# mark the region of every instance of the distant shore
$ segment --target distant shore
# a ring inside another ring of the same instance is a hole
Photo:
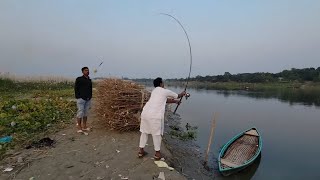
[[[195,81],[189,81],[188,83],[188,87],[191,88],[202,89],[223,90],[239,90],[260,91],[270,90],[289,89],[294,89],[311,90],[315,90],[319,91],[320,89],[320,83],[314,82],[274,82],[258,83],[236,82],[209,82],[203,81],[205,82]],[[167,86],[178,87],[184,87],[186,83],[186,81],[185,81],[166,80],[165,83]],[[149,85],[152,86],[152,81],[150,80],[132,80],[134,81],[145,85]]]

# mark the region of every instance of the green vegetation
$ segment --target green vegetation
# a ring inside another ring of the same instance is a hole
[[[293,68],[290,70],[284,70],[278,73],[268,73],[262,72],[250,73],[246,73],[232,74],[228,72],[225,72],[224,75],[212,75],[200,76],[200,75],[190,78],[189,81],[194,82],[217,83],[227,82],[246,83],[295,83],[316,82],[320,82],[320,67],[316,68],[307,68],[299,69]],[[144,84],[152,84],[153,78],[144,78],[140,79],[135,79],[133,80]],[[180,79],[174,78],[176,79],[166,79],[165,82],[186,82],[186,78],[178,78]]]
[[[59,96],[60,95],[66,97],[66,95],[72,97],[70,96],[73,92],[73,82],[69,82],[67,81],[63,82],[45,81],[41,81],[19,82],[15,82],[9,79],[0,77],[0,86],[1,98],[18,98],[16,97],[25,98],[27,94],[27,96],[35,96],[38,94],[42,95],[47,94]],[[69,92],[66,94],[67,90]]]
[[[193,81],[189,82],[188,87],[200,89],[204,89],[225,90],[239,90],[260,91],[267,91],[271,90],[288,89],[306,89],[304,90],[311,89],[320,89],[320,83],[315,83],[311,82],[307,83],[291,82],[282,82],[284,83],[279,82],[259,83],[252,83],[230,82],[206,82]],[[177,86],[177,87],[186,85],[185,84],[185,82],[175,81],[168,81],[166,84],[169,86]]]
[[[186,131],[184,131],[178,127],[176,126],[170,126],[171,130],[169,133],[171,136],[171,137],[175,137],[178,138],[183,141],[191,140],[195,140],[197,137],[197,131],[198,127],[196,126],[193,127],[191,126],[190,125]]]
[[[5,151],[18,145],[23,146],[28,144],[40,138],[51,131],[56,129],[70,122],[76,111],[76,104],[72,101],[73,97],[73,83],[67,82],[54,82],[50,81],[34,82],[15,82],[9,79],[0,78],[0,91],[1,95],[0,100],[0,137],[10,136],[14,137],[11,143],[0,143],[0,160],[4,157]]]

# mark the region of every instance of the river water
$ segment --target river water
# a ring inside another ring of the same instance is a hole
[[[255,163],[244,171],[228,177],[217,176],[217,179],[255,179],[259,180],[296,179],[320,179],[320,170],[318,170],[320,159],[319,153],[320,149],[319,136],[320,138],[320,107],[312,105],[304,105],[307,103],[299,103],[295,104],[272,97],[264,98],[260,96],[254,96],[250,93],[238,91],[223,91],[191,89],[187,91],[192,95],[188,100],[183,99],[182,103],[177,112],[180,115],[183,127],[187,123],[198,127],[196,143],[200,146],[200,151],[204,152],[207,147],[212,119],[214,113],[218,113],[212,146],[211,149],[212,154],[210,158],[211,163],[217,157],[220,149],[224,144],[234,136],[242,131],[254,126],[259,130],[263,140],[262,155]],[[168,87],[175,92],[181,92],[181,88]],[[215,162],[212,166],[218,166]]]

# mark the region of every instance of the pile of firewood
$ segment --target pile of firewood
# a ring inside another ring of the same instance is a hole
[[[139,129],[140,123],[140,115],[143,107],[148,100],[150,96],[150,92],[146,90],[144,86],[135,83],[131,81],[124,80],[118,79],[107,79],[99,82],[97,87],[96,102],[95,109],[100,119],[105,121],[107,125],[110,129],[121,131],[121,132],[135,130]]]

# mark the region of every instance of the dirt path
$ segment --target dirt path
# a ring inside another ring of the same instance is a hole
[[[98,119],[91,116],[90,119],[92,130],[87,136],[76,133],[74,125],[70,126],[49,137],[57,141],[54,148],[44,149],[25,149],[18,152],[10,158],[4,159],[1,164],[2,165],[0,175],[1,180],[9,179],[24,180],[34,179],[35,180],[85,180],[90,179],[94,180],[98,179],[113,180],[129,178],[127,179],[137,180],[141,179],[146,180],[151,180],[158,176],[160,172],[164,172],[166,180],[181,180],[186,178],[175,171],[171,171],[166,168],[158,168],[151,158],[154,152],[152,142],[152,138],[149,138],[148,146],[145,150],[149,152],[148,156],[142,159],[137,158],[137,147],[139,140],[139,132],[121,133],[106,130],[103,126],[99,125]],[[9,164],[17,164],[11,172],[2,172]],[[168,150],[163,145],[162,152],[167,157],[171,156]],[[21,162],[21,157],[24,161]],[[20,158],[20,163],[17,162]]]

